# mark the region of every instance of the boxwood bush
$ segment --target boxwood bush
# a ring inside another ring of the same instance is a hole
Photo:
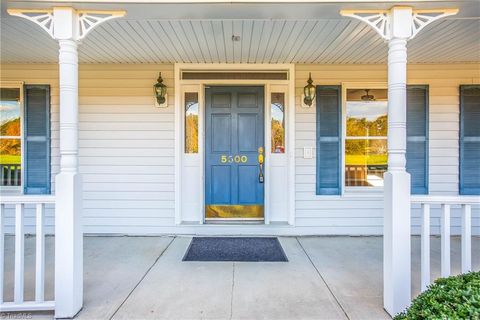
[[[411,306],[404,312],[397,315],[393,320],[401,320],[406,319],[410,320],[423,319],[480,319],[480,272],[473,272],[465,274],[438,279],[424,292],[414,299]]]

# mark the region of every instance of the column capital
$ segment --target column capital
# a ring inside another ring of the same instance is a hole
[[[340,13],[343,16],[355,18],[367,24],[371,27],[384,39],[388,41],[394,38],[403,38],[409,40],[414,38],[424,27],[433,22],[444,17],[457,14],[459,10],[455,8],[416,10],[408,6],[395,6],[387,10],[341,10]]]
[[[8,14],[29,20],[37,24],[55,40],[69,40],[79,41],[86,37],[87,34],[97,26],[106,21],[125,16],[126,11],[120,10],[112,11],[90,10],[77,10],[71,7],[54,7],[46,9],[7,9]]]

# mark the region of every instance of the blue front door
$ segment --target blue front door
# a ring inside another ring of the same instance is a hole
[[[264,157],[264,87],[234,87],[223,86],[206,88],[206,123],[205,164],[206,184],[205,188],[206,214],[206,219],[263,219],[264,192],[263,169],[258,156]]]

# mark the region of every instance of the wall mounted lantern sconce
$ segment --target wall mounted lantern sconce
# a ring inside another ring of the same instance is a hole
[[[307,84],[304,88],[303,95],[303,107],[307,108],[311,107],[315,99],[316,95],[316,89],[314,85],[313,86],[313,81],[311,77],[311,72],[309,75],[309,79],[307,80]]]
[[[161,76],[161,72],[160,72],[158,77],[157,82],[153,87],[156,100],[155,106],[158,107],[167,107],[167,93],[166,95],[167,89],[167,85],[163,84],[163,80]]]

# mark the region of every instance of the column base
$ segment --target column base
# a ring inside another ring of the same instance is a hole
[[[55,318],[72,318],[79,312],[83,305],[83,252],[82,197],[82,189],[81,177],[78,173],[62,172],[56,176],[55,183],[55,194],[56,198],[55,217]]]
[[[385,172],[384,179],[384,288],[384,308],[392,317],[403,311],[411,304],[411,218],[410,185],[410,174],[404,171]]]

